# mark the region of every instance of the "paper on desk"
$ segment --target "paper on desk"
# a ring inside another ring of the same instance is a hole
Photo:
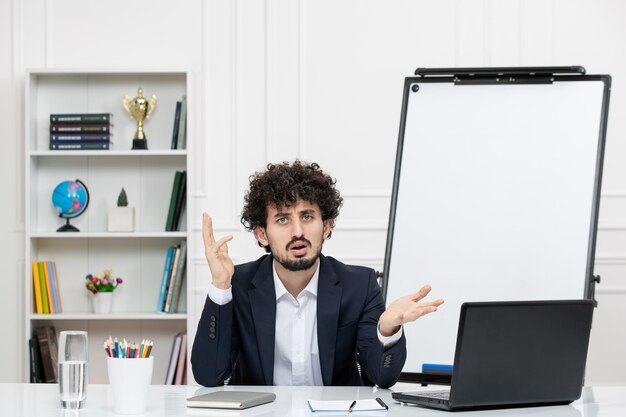
[[[307,400],[309,407],[313,412],[344,412],[348,413],[351,405],[353,401],[349,400],[345,401],[334,401],[312,400]],[[374,399],[364,399],[362,400],[357,400],[355,405],[352,408],[352,412],[377,411],[388,411]]]

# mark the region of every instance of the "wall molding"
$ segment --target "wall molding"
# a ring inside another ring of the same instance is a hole
[[[626,265],[626,255],[621,256],[605,255],[597,255],[595,258],[595,264],[598,265]]]
[[[598,223],[598,230],[601,231],[625,231],[626,229],[626,219],[622,220],[614,220],[604,221],[600,220]]]
[[[601,192],[601,198],[626,198],[626,190],[620,189],[614,189],[612,190],[608,190]]]
[[[604,287],[601,285],[597,285],[595,288],[595,292],[596,294],[609,295],[626,295],[626,288],[614,287]]]
[[[359,190],[355,189],[347,189],[349,190],[342,191],[340,190],[342,197],[347,198],[352,198],[356,199],[363,198],[381,198],[388,199],[392,197],[391,190],[383,189],[363,189]]]

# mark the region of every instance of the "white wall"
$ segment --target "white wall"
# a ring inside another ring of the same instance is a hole
[[[626,314],[626,215],[625,120],[619,116],[625,111],[626,54],[623,47],[626,2],[602,0],[438,0],[370,0],[160,1],[0,0],[0,122],[3,145],[0,161],[5,192],[16,195],[0,207],[0,254],[5,273],[0,301],[1,324],[0,334],[13,335],[0,356],[0,381],[26,380],[26,372],[18,367],[25,352],[22,330],[23,228],[23,78],[25,68],[188,68],[193,71],[197,101],[196,116],[199,146],[194,164],[198,169],[190,214],[198,250],[191,259],[201,267],[200,213],[205,210],[214,215],[217,234],[235,233],[230,254],[241,263],[261,255],[250,236],[241,229],[238,219],[248,175],[271,161],[299,158],[318,162],[336,178],[346,201],[335,232],[324,251],[346,261],[382,269],[403,79],[417,67],[584,65],[590,73],[611,73],[613,80],[596,268],[604,280],[596,292],[600,305],[596,313],[587,376],[588,383],[626,384],[626,331],[621,320]],[[195,322],[200,314],[209,272],[202,266],[189,280],[196,290],[196,298],[189,301],[190,319]]]

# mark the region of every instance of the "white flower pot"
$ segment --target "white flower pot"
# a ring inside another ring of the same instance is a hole
[[[109,209],[108,218],[108,232],[133,232],[135,228],[135,207],[113,207]]]
[[[104,313],[109,313],[111,312],[113,297],[113,292],[100,292],[91,295],[92,306],[95,313],[103,314]]]

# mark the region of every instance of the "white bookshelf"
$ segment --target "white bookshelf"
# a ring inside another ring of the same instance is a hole
[[[28,339],[38,325],[54,325],[57,332],[72,329],[88,331],[90,347],[89,383],[107,383],[106,362],[102,344],[109,335],[140,341],[145,338],[154,340],[155,365],[152,383],[162,384],[165,380],[171,347],[176,333],[188,330],[187,315],[187,281],[185,277],[177,313],[172,314],[155,312],[168,247],[187,239],[188,248],[186,276],[190,276],[193,239],[189,239],[189,225],[184,213],[177,232],[164,232],[175,170],[187,170],[187,190],[192,189],[193,179],[190,163],[194,137],[192,113],[188,111],[186,150],[170,150],[176,101],[187,95],[189,109],[192,105],[189,73],[185,71],[90,71],[34,70],[27,73],[25,95],[25,219],[25,300],[24,381],[29,379]],[[94,151],[49,151],[49,117],[50,113],[113,113],[113,143],[110,150]],[[51,198],[54,187],[62,181],[79,179],[87,185],[90,195],[89,206],[81,216],[69,221],[81,231],[61,233],[55,231],[66,221],[56,215]],[[33,261],[55,261],[57,268],[62,310],[61,314],[36,314],[32,284],[31,265]],[[84,287],[86,273],[101,273],[104,268],[112,268],[114,277],[121,276],[125,281],[114,293],[112,314],[96,314],[91,311],[90,294]],[[157,108],[144,124],[149,150],[131,150],[136,124],[126,113],[122,104],[124,94],[134,98],[140,85],[146,97],[157,96]],[[117,197],[122,187],[127,191],[129,206],[135,207],[135,231],[126,233],[107,232],[108,209],[116,204]]]

